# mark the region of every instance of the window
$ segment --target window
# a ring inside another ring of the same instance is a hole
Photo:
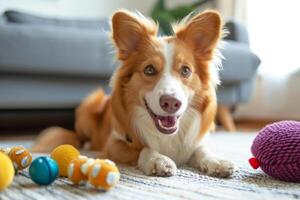
[[[259,71],[260,74],[287,75],[300,70],[300,4],[300,0],[295,0],[275,1],[273,0],[248,0],[247,20],[249,31],[251,46],[252,50],[259,55],[262,61]]]

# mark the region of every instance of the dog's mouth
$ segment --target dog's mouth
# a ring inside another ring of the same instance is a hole
[[[145,105],[149,114],[153,120],[157,129],[162,133],[168,135],[172,134],[177,131],[178,125],[178,120],[180,116],[173,115],[165,116],[161,116],[154,113],[148,105],[146,101],[144,99]]]

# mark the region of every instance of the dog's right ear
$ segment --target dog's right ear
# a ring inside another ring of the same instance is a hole
[[[151,36],[155,36],[157,33],[157,25],[152,21],[141,15],[137,15],[125,10],[120,10],[113,14],[112,19],[112,37],[119,51],[119,59],[124,60],[128,58],[132,53],[140,49],[145,45],[146,45],[150,42]]]

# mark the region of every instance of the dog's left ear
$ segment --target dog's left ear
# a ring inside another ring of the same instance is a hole
[[[182,40],[190,46],[191,46],[195,54],[200,56],[203,58],[211,58],[212,52],[216,46],[218,41],[221,37],[222,33],[222,23],[220,15],[215,11],[206,11],[195,16],[188,21],[187,24],[180,28],[176,33],[177,38]]]

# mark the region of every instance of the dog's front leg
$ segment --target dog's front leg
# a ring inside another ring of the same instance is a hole
[[[204,146],[198,146],[190,159],[189,164],[193,167],[198,168],[203,172],[210,176],[221,177],[226,178],[224,177],[229,177],[233,172],[234,168],[234,164],[230,161],[222,159],[213,154]]]
[[[144,148],[141,152],[139,156],[138,162],[138,166],[146,175],[161,176],[170,176],[175,175],[177,169],[176,165],[174,161],[168,157],[148,148]]]

